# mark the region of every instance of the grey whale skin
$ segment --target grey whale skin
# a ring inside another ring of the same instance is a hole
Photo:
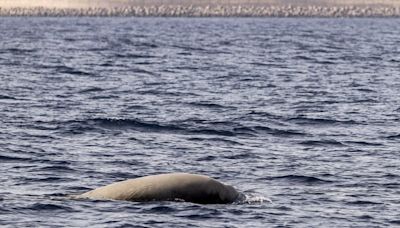
[[[95,189],[78,196],[78,198],[103,199],[133,201],[174,201],[181,200],[188,202],[203,204],[216,204],[233,203],[240,195],[232,186],[226,185],[214,179],[207,176],[194,174],[182,173],[172,173],[168,174],[164,174],[148,176],[117,182]]]

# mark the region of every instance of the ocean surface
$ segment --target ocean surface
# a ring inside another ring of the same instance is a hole
[[[400,19],[202,18],[73,18],[1,17],[0,25],[0,226],[5,227],[397,227],[400,223]],[[184,202],[134,202],[95,200],[74,200],[69,197],[119,180],[169,172],[187,172],[207,175],[234,186],[247,197],[246,201],[225,205],[202,205]]]

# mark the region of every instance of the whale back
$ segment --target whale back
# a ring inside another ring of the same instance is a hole
[[[206,176],[193,174],[181,173],[174,173],[170,174],[164,174],[149,176],[118,182],[92,190],[79,196],[81,197],[99,199],[125,200],[130,201],[166,201],[183,200],[189,202],[205,204],[216,203],[230,203],[235,201],[239,194],[232,186],[226,185],[216,180]]]

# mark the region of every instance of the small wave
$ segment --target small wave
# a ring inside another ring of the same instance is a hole
[[[326,49],[312,49],[308,51],[311,53],[330,53],[330,51]]]
[[[285,67],[282,64],[269,62],[268,63],[258,62],[250,62],[249,64],[257,66],[273,67],[279,67],[277,68]]]
[[[390,220],[389,223],[396,225],[400,225],[400,220]]]
[[[311,146],[345,146],[344,144],[335,140],[305,140],[307,141],[303,141],[299,142],[300,145]]]
[[[361,92],[372,93],[376,93],[378,92],[374,90],[369,88],[357,88],[357,90]],[[372,100],[375,102],[377,102],[377,100]]]
[[[18,100],[14,97],[13,97],[5,95],[0,95],[0,100]]]
[[[179,123],[171,122],[173,123],[162,123],[154,121],[145,121],[137,119],[124,119],[102,118],[93,118],[95,119],[74,120],[61,123],[58,123],[58,129],[62,129],[68,133],[79,134],[87,131],[106,130],[132,130],[146,132],[183,134],[194,135],[210,135],[232,137],[240,135],[253,136],[261,134],[269,134],[280,137],[289,136],[306,135],[303,132],[289,129],[277,129],[264,126],[242,126],[234,122],[217,122],[185,120]],[[191,140],[214,140],[212,139],[208,139],[192,138]],[[215,138],[215,141],[221,141],[226,139],[219,139]],[[235,142],[231,141],[229,143],[236,144]]]
[[[324,65],[332,65],[337,63],[333,61],[323,60],[315,60],[314,63]]]
[[[315,59],[307,56],[301,55],[297,55],[299,56],[294,56],[293,59],[299,60],[314,61],[315,61]]]
[[[133,73],[146,74],[154,76],[156,76],[160,75],[154,72],[150,71],[135,67],[136,68],[132,68],[129,70]]]
[[[184,65],[182,66],[177,66],[173,69],[178,70],[185,70],[196,71],[202,69],[202,68],[197,67],[199,66],[188,66]]]
[[[272,119],[281,119],[284,117],[277,115],[267,112],[263,111],[253,111],[255,110],[251,111],[246,115],[253,115],[257,116],[266,117]]]
[[[381,202],[366,201],[360,200],[355,201],[348,202],[345,204],[360,205],[376,205],[385,204]]]
[[[86,93],[99,92],[104,91],[104,89],[97,87],[89,87],[91,88],[84,89],[79,91],[78,93]]]
[[[236,141],[230,140],[223,138],[207,138],[193,137],[189,137],[191,138],[187,138],[187,140],[192,141],[209,142],[219,142],[232,145],[243,145],[243,144]]]
[[[50,131],[59,129],[55,122],[36,121],[32,124],[28,124],[23,127],[30,128],[43,131]],[[48,137],[50,137],[49,135]]]
[[[137,94],[146,95],[152,95],[169,96],[178,97],[188,95],[196,95],[191,93],[186,93],[179,91],[169,91],[161,90],[151,89],[147,89],[145,90],[140,90],[136,91]]]
[[[37,51],[36,49],[29,49],[13,48],[7,48],[9,49],[5,49],[4,52],[9,52],[13,54],[26,54],[33,53]]]
[[[93,131],[101,129],[116,130],[133,130],[145,132],[167,133],[186,134],[203,134],[208,135],[231,136],[235,136],[238,134],[233,131],[228,130],[213,128],[201,127],[189,127],[179,126],[175,124],[164,124],[156,122],[145,121],[134,119],[118,119],[98,118],[93,119],[89,119],[80,121],[70,121],[59,124],[59,128],[64,130],[67,133],[77,134],[81,134],[89,131]]]
[[[90,97],[90,99],[95,100],[103,100],[110,99],[114,99],[114,100],[119,98],[119,96],[111,95],[107,95],[103,96],[96,96]]]
[[[388,139],[392,139],[390,140],[396,139],[400,139],[400,134],[395,134],[397,135],[392,135],[385,137]]]
[[[93,74],[87,72],[76,69],[71,67],[65,66],[56,66],[55,69],[58,73],[63,73],[73,75],[90,76]]]
[[[308,184],[319,184],[330,183],[333,181],[327,180],[326,180],[311,176],[299,175],[283,175],[285,176],[280,176],[272,177],[272,179],[282,180],[286,180],[290,182]]]
[[[324,125],[343,124],[357,124],[357,122],[352,120],[340,120],[321,118],[316,118],[300,117],[297,117],[293,118],[289,118],[288,121],[293,122],[300,125]]]
[[[147,107],[142,105],[130,105],[132,106],[127,106],[126,109],[131,110],[143,110],[147,109]]]
[[[68,122],[63,122],[58,124],[57,128],[54,130],[62,131],[63,133],[72,134],[83,134],[83,133],[95,130],[95,128],[90,122],[84,121],[66,121]]]
[[[19,157],[12,156],[0,155],[0,161],[7,162],[20,161],[18,162],[23,161],[31,161],[31,158],[27,158]]]
[[[362,216],[358,216],[356,217],[362,220],[374,220],[375,218],[375,217],[368,215],[360,215]]]
[[[108,164],[113,165],[120,167],[126,166],[127,167],[143,167],[149,165],[145,162],[134,160],[111,160],[104,163]],[[117,172],[119,173],[110,173],[110,176],[114,176],[113,177],[117,176],[117,178],[131,178],[130,174],[125,173],[121,173]],[[116,175],[120,175],[120,177],[119,177]]]
[[[251,158],[255,158],[259,157],[251,153],[243,153],[241,154],[232,155],[228,156],[224,156],[224,158],[229,159],[235,160],[236,159],[246,159]]]
[[[195,51],[202,52],[206,51],[206,49],[199,47],[189,46],[173,45],[170,47],[182,49],[186,51]]]
[[[119,53],[115,55],[116,57],[121,58],[138,59],[144,59],[153,58],[157,58],[157,56],[149,55],[134,54],[130,53],[124,54]]]
[[[149,65],[154,64],[154,62],[146,61],[142,61],[140,62],[135,62],[135,65]]]
[[[379,143],[370,142],[358,141],[345,141],[345,143],[358,145],[365,146],[383,146],[383,144]]]
[[[272,203],[272,200],[266,197],[256,193],[241,193],[241,194],[238,199],[235,203],[236,204],[261,204],[266,202],[267,203]]]
[[[191,133],[198,134],[214,135],[229,136],[234,136],[238,135],[233,132],[228,130],[209,129],[200,129],[198,130],[190,130]]]
[[[48,203],[36,203],[26,208],[27,209],[34,211],[62,211],[72,212],[76,211],[72,208],[67,206],[54,204]]]
[[[37,170],[44,171],[53,171],[64,172],[68,172],[75,171],[75,170],[67,166],[61,165],[50,165],[52,166],[48,166],[37,168]]]
[[[175,208],[163,205],[158,205],[156,206],[155,206],[149,209],[148,212],[155,213],[162,213],[162,214],[175,212],[176,210]]]
[[[98,119],[92,119],[87,121],[88,123],[97,124],[100,126],[107,128],[115,128],[119,129],[128,128],[134,128],[138,130],[157,131],[177,131],[182,130],[180,127],[172,125],[165,125],[154,122],[147,122],[139,120],[133,119],[104,119],[100,118]]]
[[[211,161],[217,159],[217,158],[218,157],[209,155],[207,156],[201,157],[195,160],[200,161]]]
[[[177,55],[190,56],[193,54],[189,52],[178,52]]]
[[[156,48],[160,47],[158,45],[154,43],[144,42],[139,42],[141,43],[136,43],[135,46],[138,47],[143,47],[147,49],[148,48]]]
[[[256,126],[252,128],[255,131],[260,133],[261,132],[266,133],[277,136],[293,136],[300,135],[298,136],[305,135],[305,133],[303,132],[288,129],[288,130],[272,128],[264,126]]]
[[[142,122],[138,120],[130,119],[119,119],[97,118],[93,118],[95,119],[73,120],[59,123],[59,129],[63,130],[65,133],[80,134],[91,131],[94,131],[103,129],[116,130],[114,129],[120,130],[129,129],[159,131],[165,128],[163,126],[153,123]]]
[[[399,189],[400,187],[400,183],[384,183],[386,184],[382,184],[382,186],[388,189]]]
[[[75,180],[71,178],[56,177],[52,177],[36,178],[25,177],[21,177],[17,179],[24,182],[39,182],[44,183],[42,182],[51,183],[63,183],[73,181]]]
[[[213,108],[220,109],[228,108],[228,107],[223,105],[212,103],[196,102],[191,102],[187,104],[194,106],[209,108]]]

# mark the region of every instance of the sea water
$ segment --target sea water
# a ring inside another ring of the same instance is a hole
[[[236,18],[78,18],[1,17],[0,25],[0,225],[12,227],[319,227],[392,227],[400,225],[400,168],[400,19]],[[234,186],[247,197],[243,202],[225,205],[201,205],[183,202],[140,202],[72,200],[68,196],[117,181],[143,176],[169,172],[184,172],[204,174]]]

